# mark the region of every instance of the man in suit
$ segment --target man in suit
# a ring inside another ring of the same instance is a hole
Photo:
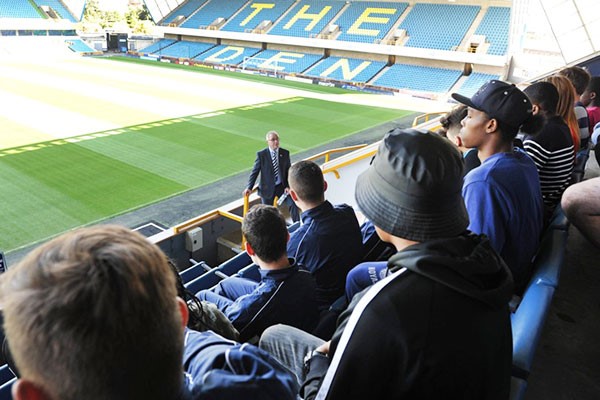
[[[251,192],[259,174],[260,174],[260,179],[258,187],[258,194],[261,198],[262,204],[273,205],[275,197],[280,197],[289,190],[288,178],[288,174],[291,164],[289,151],[279,147],[279,134],[275,131],[269,131],[266,136],[268,147],[258,152],[246,188],[243,192],[243,196],[248,196]],[[299,213],[297,207],[288,195],[285,201],[289,207],[291,219],[295,222],[299,220]]]

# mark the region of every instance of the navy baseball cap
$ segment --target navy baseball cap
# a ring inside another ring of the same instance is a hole
[[[519,128],[532,114],[533,107],[531,102],[525,93],[512,84],[497,80],[491,80],[483,85],[471,98],[455,93],[451,94],[453,99],[474,109],[484,112],[490,117],[508,125],[514,128]]]

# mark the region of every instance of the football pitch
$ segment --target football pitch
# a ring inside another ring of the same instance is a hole
[[[0,63],[0,95],[3,104],[0,116],[0,178],[3,200],[0,204],[0,251],[9,251],[43,240],[75,227],[93,223],[211,183],[250,168],[257,150],[265,146],[265,133],[273,129],[280,132],[283,146],[293,153],[304,151],[408,114],[405,110],[366,105],[347,100],[347,94],[318,93],[313,90],[185,70],[96,59],[71,59],[63,61],[43,64],[28,62]]]

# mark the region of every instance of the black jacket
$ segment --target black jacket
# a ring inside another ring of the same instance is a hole
[[[319,398],[328,399],[508,399],[512,359],[512,340],[508,304],[513,288],[512,278],[507,267],[493,250],[486,237],[469,234],[454,238],[430,241],[410,246],[390,258],[388,277],[357,295],[338,321],[338,327],[332,340],[329,357],[315,357],[311,360],[306,381],[301,392],[305,399]]]
[[[256,153],[256,158],[246,187],[251,190],[260,174],[260,178],[258,188],[258,195],[263,198],[273,198],[275,195],[275,178],[271,156],[269,148],[268,147]],[[279,157],[279,169],[282,182],[283,188],[289,187],[288,180],[288,172],[291,166],[290,155],[288,150],[279,147],[278,153]]]

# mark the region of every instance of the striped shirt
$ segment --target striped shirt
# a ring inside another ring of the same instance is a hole
[[[568,186],[574,165],[574,147],[569,128],[559,115],[549,118],[542,130],[538,135],[531,137],[526,137],[523,143],[525,150],[535,163],[539,173],[541,189],[546,209],[550,211],[554,209],[559,202],[563,192]]]
[[[581,142],[580,148],[583,149],[587,148],[590,137],[590,132],[592,127],[589,126],[588,114],[586,109],[581,103],[577,103],[574,108],[575,114],[577,119],[579,130],[579,134]]]

